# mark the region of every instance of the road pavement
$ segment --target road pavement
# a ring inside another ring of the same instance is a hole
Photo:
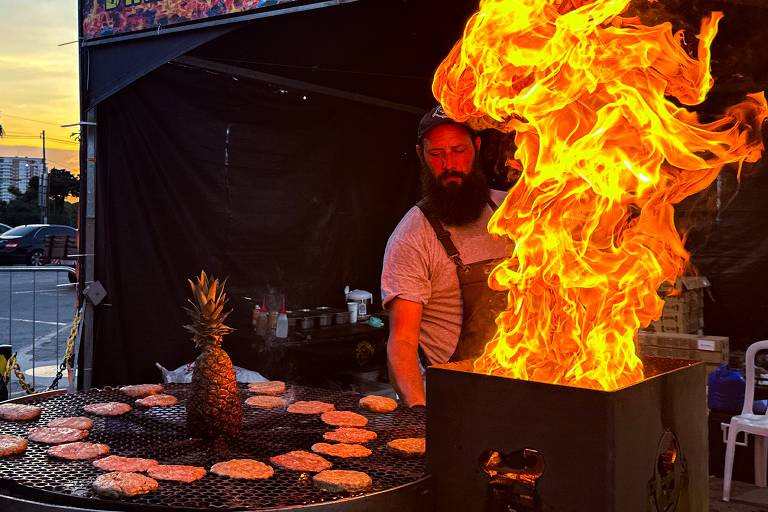
[[[24,267],[0,268],[0,344],[10,344],[26,377],[27,382],[39,391],[45,390],[52,382],[65,351],[67,338],[70,332],[75,312],[75,285],[69,283],[66,271],[56,270],[30,269]],[[15,396],[23,393],[12,376],[11,394]],[[67,383],[65,374],[59,386],[65,388]]]

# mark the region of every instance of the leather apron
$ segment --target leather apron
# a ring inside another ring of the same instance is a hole
[[[488,285],[489,274],[502,259],[489,259],[476,262],[468,265],[463,263],[459,252],[453,243],[448,232],[426,204],[424,199],[417,204],[435,232],[439,241],[456,267],[462,300],[462,327],[456,348],[449,360],[453,362],[469,359],[474,359],[482,355],[485,346],[493,337],[496,331],[495,319],[506,307],[506,292],[492,290]],[[490,198],[488,202],[494,211],[498,207]],[[426,362],[426,357],[422,357],[422,363]]]

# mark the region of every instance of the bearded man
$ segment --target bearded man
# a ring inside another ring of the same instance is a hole
[[[490,236],[486,224],[506,193],[489,189],[484,175],[478,164],[480,139],[469,127],[453,120],[438,106],[423,116],[419,125],[416,150],[422,163],[422,181],[423,199],[406,213],[390,237],[385,252],[381,282],[382,304],[390,313],[390,331],[387,348],[390,380],[401,399],[409,406],[425,405],[426,400],[422,370],[427,365],[474,358],[480,355],[495,331],[494,317],[505,307],[504,294],[492,291],[487,284],[488,272],[510,252],[509,240]]]

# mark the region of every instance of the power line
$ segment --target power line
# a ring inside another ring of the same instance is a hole
[[[11,132],[9,133],[5,133],[5,139],[40,139],[41,135],[23,134]],[[64,144],[75,146],[79,146],[79,142],[72,140],[65,139],[53,137],[47,137],[47,139],[53,141]]]
[[[61,123],[55,123],[50,121],[46,121],[35,119],[19,116],[9,114],[5,113],[0,113],[0,117],[4,116],[7,117],[19,119],[29,121],[45,124],[51,125],[59,127]]]

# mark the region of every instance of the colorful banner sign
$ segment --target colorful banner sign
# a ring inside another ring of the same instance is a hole
[[[122,34],[136,31],[169,26],[219,16],[256,10],[281,4],[294,2],[297,0],[81,0],[83,15],[83,34],[86,39]]]

